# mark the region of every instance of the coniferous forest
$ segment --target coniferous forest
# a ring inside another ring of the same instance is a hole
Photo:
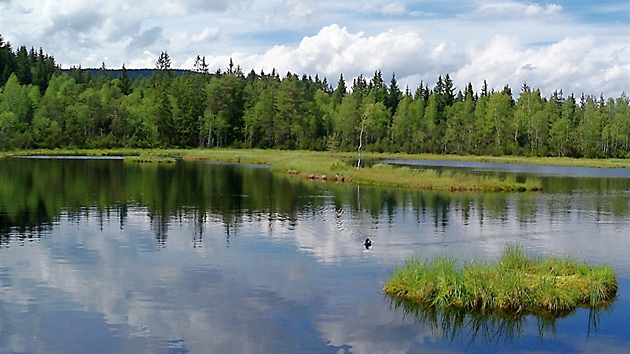
[[[77,67],[62,71],[51,55],[24,47],[15,50],[0,37],[0,150],[71,147],[84,148],[105,148],[122,147],[155,148],[234,147],[349,151],[357,149],[360,143],[365,151],[419,153],[626,158],[630,158],[630,100],[624,92],[617,98],[585,94],[565,96],[560,89],[547,98],[524,82],[515,94],[507,85],[502,91],[489,90],[487,82],[476,92],[471,83],[458,90],[448,74],[438,77],[435,84],[420,82],[417,89],[399,88],[394,74],[386,83],[379,70],[370,77],[360,76],[347,84],[342,74],[334,87],[324,78],[293,74],[244,72],[231,62],[227,68],[210,73],[204,58],[197,57],[194,70],[185,72],[172,70],[168,52],[162,52],[151,75],[147,77],[135,77],[123,66],[122,70],[87,70]]]

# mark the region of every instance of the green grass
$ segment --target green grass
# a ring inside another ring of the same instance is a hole
[[[518,246],[508,246],[496,263],[485,264],[479,261],[472,261],[461,263],[449,256],[440,256],[431,260],[414,258],[409,259],[396,269],[383,288],[386,293],[394,297],[409,300],[424,306],[470,310],[510,312],[532,312],[565,313],[581,306],[595,308],[606,304],[615,298],[618,286],[617,277],[612,268],[608,266],[596,266],[568,257],[561,258],[556,256],[542,257],[528,255]]]
[[[142,155],[140,156],[126,156],[124,161],[126,162],[145,163],[165,163],[167,164],[174,163],[178,160],[172,157],[156,156],[152,156]]]

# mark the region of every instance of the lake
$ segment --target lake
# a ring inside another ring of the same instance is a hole
[[[265,167],[178,161],[174,164],[136,164],[116,159],[0,158],[0,353],[293,353],[298,352],[331,353],[501,352],[627,352],[630,348],[630,170],[618,170],[493,166],[483,164],[455,165],[439,162],[411,162],[416,168],[463,169],[477,173],[514,174],[519,178],[535,176],[542,180],[544,191],[521,193],[454,193],[392,189],[310,181],[274,174]],[[597,264],[612,264],[620,278],[618,297],[609,307],[596,311],[579,309],[563,317],[477,318],[423,310],[392,301],[380,289],[395,267],[411,256],[429,257],[447,253],[462,259],[495,260],[507,244],[520,244],[528,253],[570,255]],[[362,245],[367,236],[374,242],[369,250]]]

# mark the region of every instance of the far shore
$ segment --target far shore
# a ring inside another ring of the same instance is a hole
[[[630,159],[602,159],[555,157],[496,156],[457,155],[447,154],[419,154],[362,152],[362,157],[366,159],[438,160],[451,161],[481,162],[551,166],[583,167],[600,168],[630,168]],[[306,151],[282,150],[234,149],[225,148],[203,149],[146,149],[124,148],[100,149],[67,149],[46,149],[0,152],[0,157],[19,155],[71,155],[94,156],[130,156],[151,155],[154,151],[157,155],[171,153],[180,156],[197,156],[201,155],[210,156],[224,156],[232,154],[236,157],[241,152],[253,151],[302,152]],[[357,158],[357,152],[314,152],[344,158]]]
[[[523,183],[517,182],[508,176],[506,179],[455,172],[418,171],[405,167],[395,167],[378,163],[381,159],[424,160],[436,160],[522,164],[550,166],[564,166],[606,168],[630,168],[630,159],[577,159],[558,157],[549,158],[504,156],[500,157],[486,156],[470,156],[423,154],[418,155],[398,154],[389,154],[362,152],[361,159],[365,162],[369,161],[370,165],[357,170],[356,163],[358,156],[356,152],[325,152],[282,150],[236,149],[124,149],[76,149],[30,150],[0,153],[0,157],[31,155],[114,156],[171,157],[186,160],[203,160],[217,162],[270,165],[275,172],[286,173],[307,179],[315,180],[432,190],[457,191],[534,191],[542,189],[538,179],[529,179]]]

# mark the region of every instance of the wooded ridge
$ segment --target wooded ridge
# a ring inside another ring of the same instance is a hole
[[[624,92],[617,99],[583,94],[578,97],[557,91],[547,98],[524,82],[516,99],[508,85],[501,91],[489,90],[487,82],[477,93],[470,83],[458,91],[449,74],[439,77],[433,88],[422,81],[414,91],[399,88],[394,74],[387,85],[379,70],[370,78],[359,76],[348,87],[342,74],[334,88],[325,78],[287,73],[282,77],[275,69],[270,73],[252,71],[246,74],[231,62],[226,69],[210,73],[204,58],[197,57],[194,70],[173,72],[167,52],[162,52],[150,77],[130,75],[123,65],[122,70],[74,68],[62,72],[52,56],[22,46],[16,51],[0,37],[0,150],[11,150],[66,147],[97,148],[129,147],[134,148],[211,147],[264,148],[343,151],[355,150],[362,144],[364,151],[483,155],[554,156],[601,158],[630,158],[630,100]]]

